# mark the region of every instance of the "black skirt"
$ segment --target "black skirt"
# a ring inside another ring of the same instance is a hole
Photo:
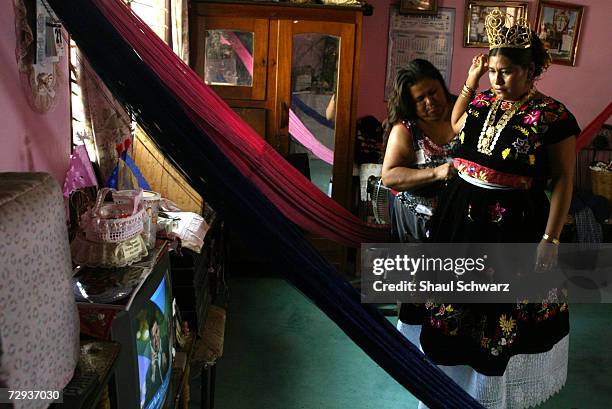
[[[402,304],[399,318],[403,323],[423,325],[420,341],[424,352],[438,365],[468,365],[484,375],[502,376],[510,358],[515,355],[547,352],[569,332],[569,315],[566,302],[562,298],[554,297],[541,303],[491,304]],[[431,242],[448,243],[456,242],[471,243],[538,243],[543,235],[548,216],[549,204],[543,189],[518,190],[498,190],[481,188],[456,177],[440,196],[436,212],[430,222]]]

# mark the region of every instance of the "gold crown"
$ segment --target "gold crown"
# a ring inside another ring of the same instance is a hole
[[[522,17],[517,17],[501,11],[500,9],[496,8],[488,14],[485,20],[485,25],[490,49],[499,48],[529,48],[531,44],[531,31],[527,19]]]

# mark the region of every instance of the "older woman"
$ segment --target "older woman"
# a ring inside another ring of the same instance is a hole
[[[436,242],[511,242],[538,243],[538,264],[544,268],[555,262],[555,248],[569,209],[575,158],[575,137],[580,130],[574,117],[563,104],[537,90],[534,83],[549,64],[550,58],[537,36],[524,21],[515,21],[497,9],[487,17],[486,27],[490,45],[489,56],[479,55],[473,59],[466,82],[453,110],[451,121],[461,143],[453,161],[460,177],[450,182],[442,197],[432,224],[432,239]],[[440,305],[428,305],[431,320],[425,321],[420,338],[424,352],[471,394],[489,408],[525,408],[537,405],[559,390],[566,381],[569,322],[567,304],[555,297],[540,304],[446,305],[444,313],[440,314]],[[492,87],[476,94],[480,78],[487,72]],[[548,180],[552,180],[550,204],[544,190]]]
[[[396,197],[393,208],[393,226],[402,242],[421,241],[427,237],[427,223],[436,205],[436,198],[442,184],[455,174],[450,158],[456,143],[455,135],[450,125],[450,115],[454,99],[448,91],[440,73],[431,63],[425,60],[415,59],[397,73],[394,86],[388,102],[388,116],[384,124],[384,138],[386,146],[382,170],[383,185],[400,192]]]
[[[457,140],[450,124],[450,116],[454,99],[448,91],[439,71],[428,61],[415,59],[398,71],[393,90],[388,101],[388,117],[384,124],[386,147],[382,170],[382,178],[384,185],[398,192],[392,205],[392,226],[401,242],[413,242],[426,240],[428,234],[428,222],[434,211],[437,204],[437,197],[446,182],[456,174],[451,156],[457,145]],[[397,327],[400,332],[416,345],[419,345],[419,336],[424,315],[423,305],[403,303],[400,309]]]

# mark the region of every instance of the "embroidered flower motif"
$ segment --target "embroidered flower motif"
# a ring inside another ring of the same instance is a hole
[[[489,208],[490,209],[491,221],[495,223],[499,223],[503,218],[503,214],[507,211],[505,207],[504,209],[498,201],[495,205],[490,205]]]
[[[470,104],[474,106],[479,108],[484,106],[488,106],[490,103],[490,99],[486,94],[482,93],[478,95],[477,95]]]
[[[526,154],[528,153],[530,146],[528,141],[524,139],[518,139],[518,137],[516,141],[512,143],[512,146],[516,149],[517,153]]]
[[[475,175],[475,179],[476,178],[483,181],[488,181],[487,172],[488,171],[482,170]]]
[[[506,110],[510,109],[514,103],[506,101],[502,101],[501,105],[500,103],[500,108],[505,111]]]
[[[446,310],[444,304],[442,304],[439,308],[437,315],[439,316],[444,315],[444,314]]]
[[[498,356],[499,355],[499,351],[495,348],[491,348],[491,354],[495,356]]]
[[[529,112],[531,113],[526,114],[524,118],[523,119],[523,123],[529,125],[536,124],[540,117],[541,113],[541,111],[537,110],[533,111]]]
[[[499,320],[499,324],[501,328],[505,335],[507,335],[511,333],[515,327],[516,323],[516,322],[512,317],[508,317],[504,314],[502,314]]]
[[[479,111],[476,110],[470,107],[468,107],[467,112],[470,115],[472,115],[478,118],[479,116]]]
[[[535,163],[535,155],[529,155],[529,163],[530,165],[534,165]]]
[[[509,155],[511,151],[510,148],[507,148],[502,151],[502,158],[505,159],[506,159],[508,155]]]
[[[461,132],[458,137],[459,137],[459,139],[462,145],[464,142],[465,135],[463,131],[461,131]]]
[[[513,125],[513,127],[512,128],[517,130],[526,136],[529,136],[529,131],[523,127],[518,125]],[[536,132],[535,128],[534,131],[535,132]]]

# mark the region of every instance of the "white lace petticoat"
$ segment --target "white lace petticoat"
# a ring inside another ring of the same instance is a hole
[[[525,409],[539,405],[556,393],[563,387],[566,381],[567,375],[569,344],[569,334],[554,345],[552,349],[546,352],[537,354],[521,354],[511,357],[505,371],[502,376],[488,376],[480,374],[467,365],[451,366],[440,365],[439,368],[449,376],[473,397],[488,409]],[[397,328],[403,335],[420,348],[420,339],[421,325],[408,325],[398,321]],[[420,401],[418,408],[423,409],[428,408]]]

